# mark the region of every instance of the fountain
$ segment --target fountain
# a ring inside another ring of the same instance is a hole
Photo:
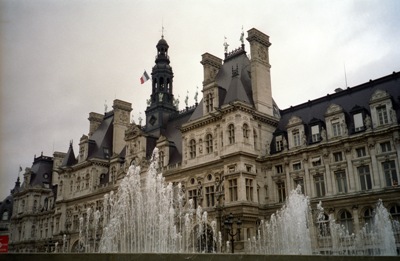
[[[146,177],[140,177],[140,167],[131,166],[126,176],[122,181],[117,192],[105,196],[102,216],[98,211],[94,212],[89,208],[86,213],[86,226],[83,217],[80,221],[79,250],[84,252],[119,253],[219,253],[230,249],[230,242],[223,242],[221,232],[216,230],[216,220],[210,220],[207,213],[199,205],[196,209],[191,199],[185,205],[185,199],[181,184],[174,185],[166,183],[161,173],[157,173],[158,165],[158,152],[157,147],[153,153]],[[368,224],[356,234],[351,234],[342,226],[331,219],[326,219],[321,202],[317,207],[317,219],[313,220],[308,197],[302,195],[300,186],[291,192],[282,209],[273,214],[269,221],[261,221],[256,236],[246,241],[246,253],[276,255],[369,255],[397,255],[395,241],[394,231],[400,232],[400,226],[391,222],[389,214],[380,200],[377,204],[372,224]],[[102,237],[97,245],[95,240],[102,225]],[[93,222],[88,222],[93,215]]]

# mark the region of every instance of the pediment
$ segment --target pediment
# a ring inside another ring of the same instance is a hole
[[[287,126],[288,127],[289,127],[302,124],[303,122],[301,118],[297,116],[292,116],[289,120]]]
[[[337,114],[343,112],[343,108],[339,105],[335,104],[331,104],[327,109],[325,115]]]
[[[390,96],[386,91],[380,90],[379,89],[375,91],[371,97],[370,102],[371,103],[377,102],[380,101],[387,99],[390,99]]]

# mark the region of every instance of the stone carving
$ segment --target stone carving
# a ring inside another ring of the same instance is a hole
[[[364,124],[365,124],[367,130],[370,130],[372,125],[370,116],[367,114],[364,120]]]

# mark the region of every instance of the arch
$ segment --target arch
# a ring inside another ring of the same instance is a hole
[[[349,235],[353,233],[353,219],[352,215],[348,210],[344,209],[340,211],[339,212],[339,216],[338,220],[341,226],[347,231]]]
[[[228,136],[229,144],[234,144],[235,142],[235,128],[234,123],[233,125],[232,123],[228,125]]]
[[[191,139],[189,142],[189,146],[190,158],[193,159],[196,157],[196,143],[195,139]]]
[[[205,138],[206,148],[206,153],[208,154],[213,152],[213,139],[212,134],[208,133],[208,135],[207,133]]]
[[[243,137],[245,141],[248,141],[250,136],[250,129],[248,124],[246,123],[244,123],[242,127],[243,131]]]
[[[85,252],[85,248],[83,243],[78,240],[77,240],[72,244],[71,251],[73,253],[83,253]]]

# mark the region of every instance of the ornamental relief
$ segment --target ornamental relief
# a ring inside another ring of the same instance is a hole
[[[339,113],[343,111],[343,108],[340,106],[336,104],[331,104],[327,109],[326,113],[324,114],[327,115],[332,114]]]
[[[300,117],[296,116],[292,116],[289,120],[287,125],[287,129],[290,126],[301,124],[302,124],[302,119]]]
[[[372,96],[370,100],[370,104],[371,103],[382,100],[383,99],[390,99],[390,95],[385,91],[381,90],[376,90]]]

